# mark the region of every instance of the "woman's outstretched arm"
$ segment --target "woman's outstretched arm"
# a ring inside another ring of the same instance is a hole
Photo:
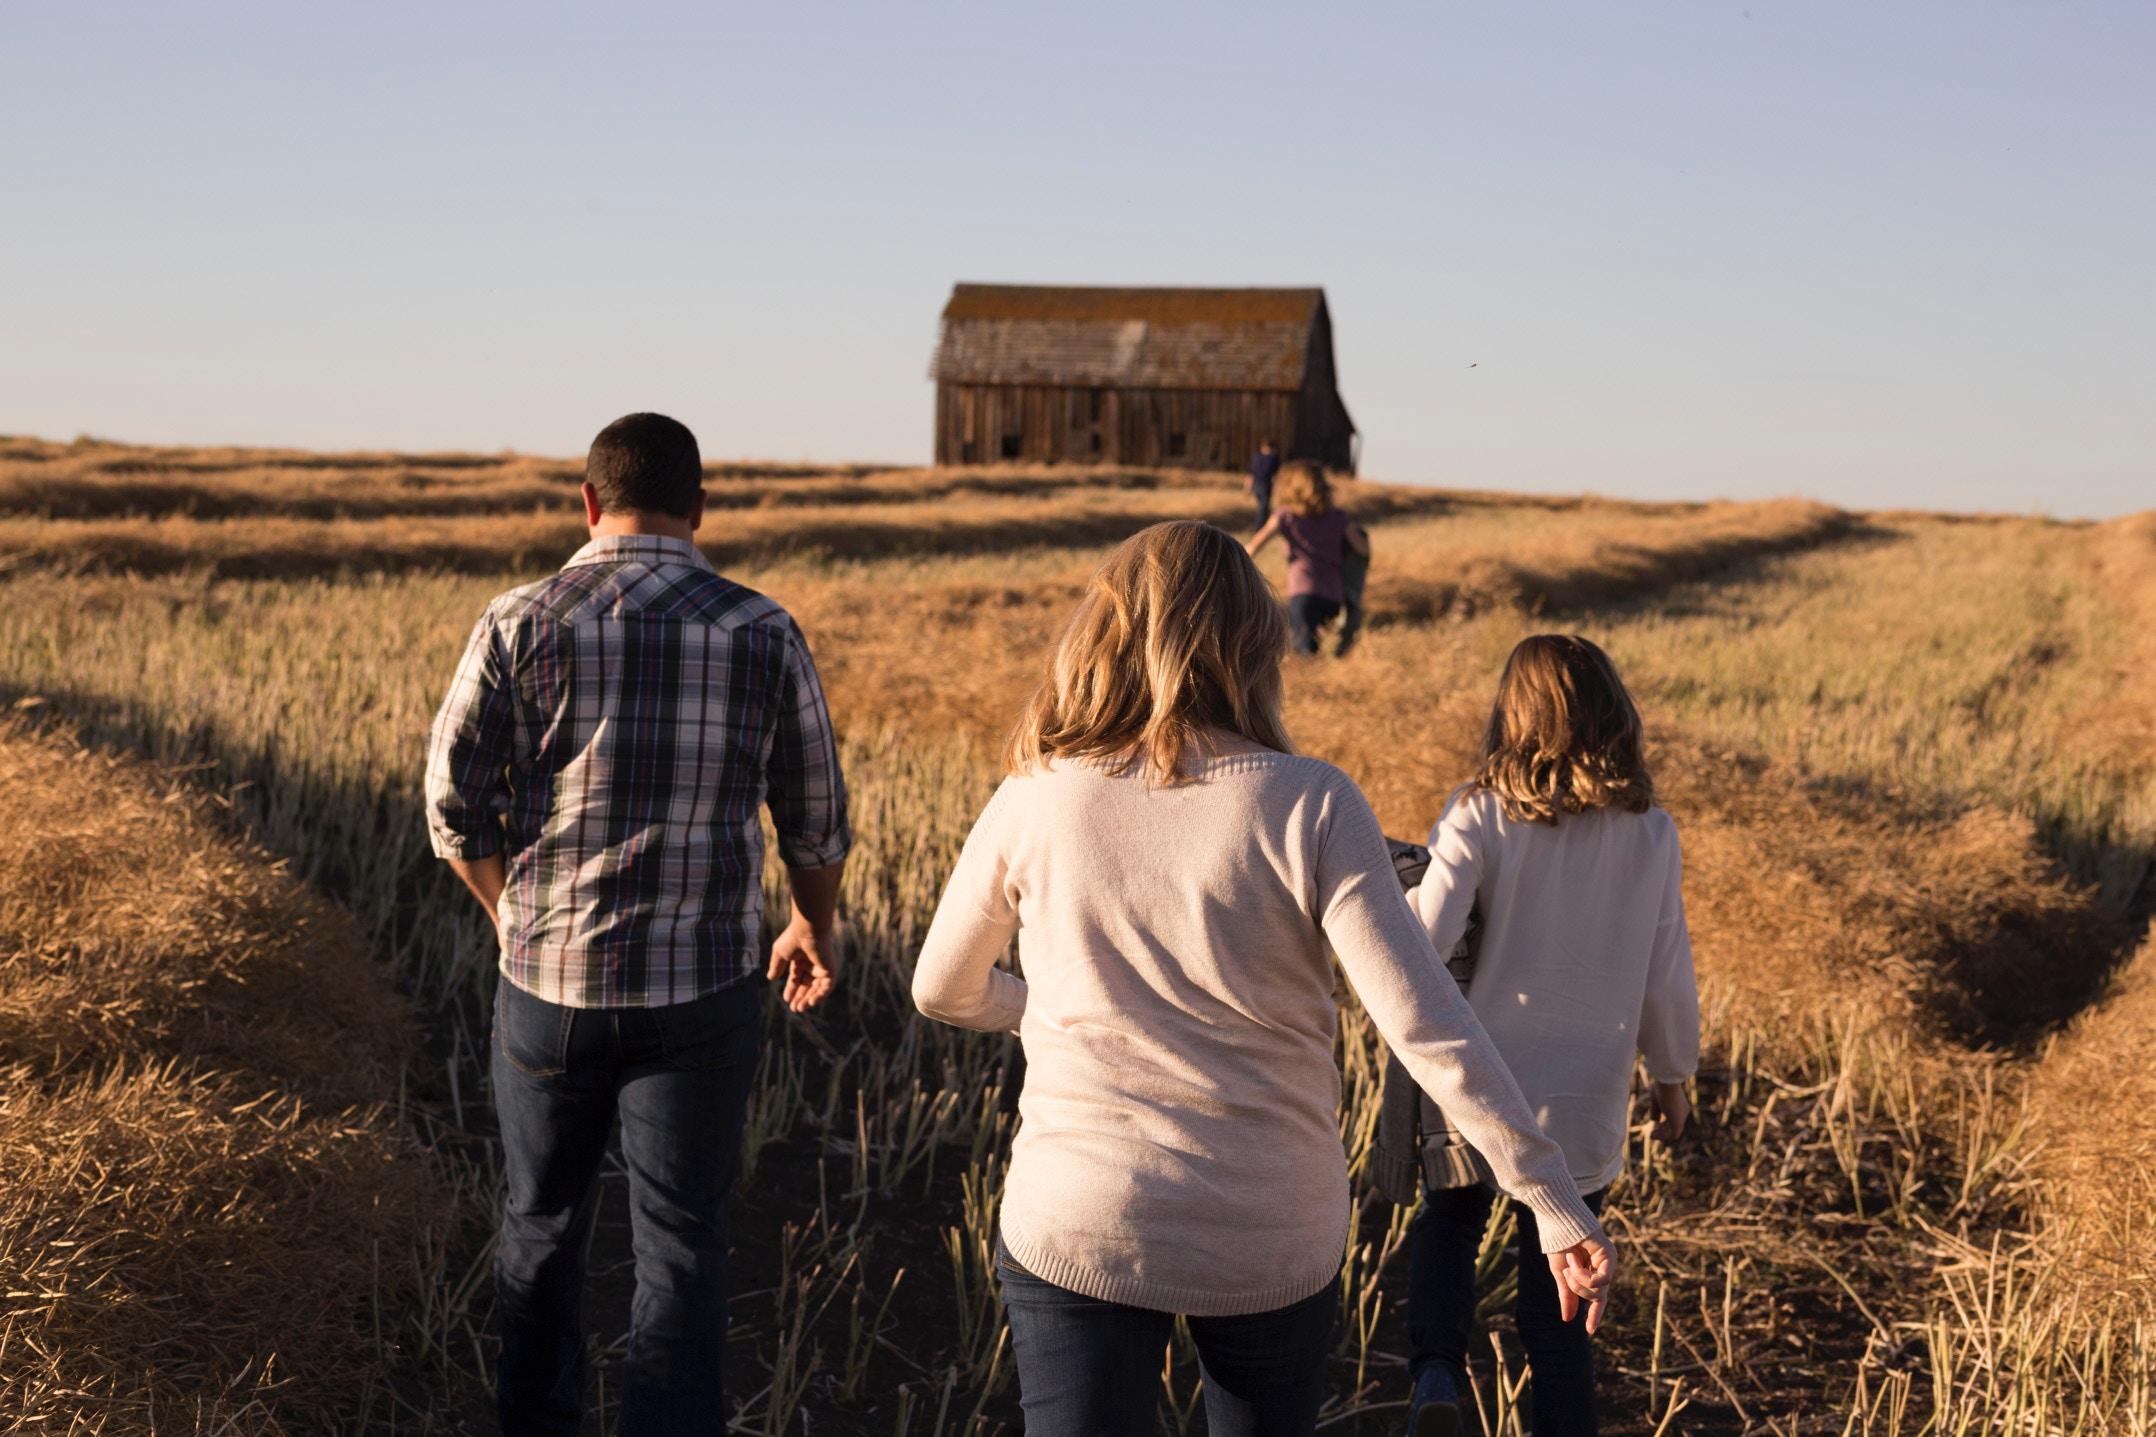
[[[1027,985],[1021,977],[995,966],[1019,928],[1016,906],[1006,887],[1006,867],[998,828],[1007,807],[1001,788],[976,823],[945,890],[920,953],[912,983],[912,995],[918,1009],[927,1016],[952,1025],[988,1031],[1015,1031],[1026,1008]]]
[[[1279,515],[1277,511],[1269,517],[1261,528],[1245,545],[1246,551],[1255,556],[1279,533]]]

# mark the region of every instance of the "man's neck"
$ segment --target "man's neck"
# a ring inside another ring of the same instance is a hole
[[[622,536],[664,537],[688,542],[693,541],[693,525],[690,520],[663,515],[633,514],[603,514],[598,522],[588,527],[592,539]]]

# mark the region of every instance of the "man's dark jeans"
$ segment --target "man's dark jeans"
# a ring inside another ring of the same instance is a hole
[[[635,1284],[618,1432],[625,1436],[725,1432],[722,1361],[727,1322],[727,1201],[737,1174],[746,1101],[758,1063],[765,984],[753,980],[691,1002],[656,1008],[574,1009],[547,1002],[503,980],[498,984],[491,1074],[505,1157],[506,1193],[496,1265],[501,1350],[497,1399],[504,1437],[550,1437],[579,1431],[584,1379],[583,1289],[599,1172],[617,1111],[628,1178]]]
[[[1476,1325],[1475,1263],[1496,1194],[1484,1185],[1426,1191],[1410,1233],[1409,1333],[1412,1374],[1435,1362],[1450,1368],[1464,1393],[1468,1349]],[[1595,1433],[1593,1349],[1582,1318],[1562,1321],[1556,1282],[1540,1249],[1536,1223],[1531,1211],[1515,1202],[1518,1274],[1515,1324],[1529,1363],[1535,1432],[1545,1437],[1591,1437]],[[1587,1206],[1599,1215],[1605,1192],[1584,1195]]]
[[[999,1259],[998,1272],[1018,1373],[1025,1437],[1146,1437],[1155,1432],[1164,1354],[1172,1334],[1174,1314],[1088,1298],[1022,1271],[1005,1255]],[[1201,1359],[1207,1431],[1215,1437],[1311,1437],[1324,1396],[1326,1359],[1339,1298],[1338,1277],[1317,1294],[1284,1308],[1254,1315],[1188,1319],[1188,1326]]]

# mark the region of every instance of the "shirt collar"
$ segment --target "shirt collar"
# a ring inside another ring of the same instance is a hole
[[[565,562],[564,568],[596,564],[640,561],[651,564],[667,562],[685,564],[711,572],[716,572],[706,557],[692,541],[657,535],[631,534],[593,537]]]

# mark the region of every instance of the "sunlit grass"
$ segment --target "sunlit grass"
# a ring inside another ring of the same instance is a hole
[[[1518,636],[1548,627],[1585,631],[1607,645],[1639,689],[1685,844],[1711,1042],[1700,1138],[1673,1159],[1640,1146],[1614,1218],[1631,1258],[1607,1368],[1618,1430],[1813,1431],[1822,1410],[1868,1434],[1981,1431],[1983,1411],[2008,1411],[2027,1433],[2147,1429],[2151,1375],[2135,1320],[2037,1277],[2085,1240],[2042,1224],[2059,1099],[2026,1101],[2045,1048],[1986,1049],[1987,1010],[1948,1011],[1969,978],[2112,956],[2076,950],[2084,933],[2124,931],[2092,891],[2049,870],[2056,853],[2084,879],[2108,880],[2149,843],[2151,754],[2120,710],[2142,630],[2120,622],[2153,574],[2105,531],[2037,523],[1880,522],[1845,538],[1840,517],[1805,507],[1558,507],[1480,497],[1378,523],[1372,607],[1389,618],[1351,659],[1290,668],[1290,723],[1301,745],[1350,769],[1396,834],[1420,834],[1460,777],[1499,664]],[[1010,1416],[1010,1362],[988,1299],[986,1244],[1017,1078],[1015,1045],[914,1019],[905,980],[945,871],[995,776],[994,744],[1109,529],[1189,508],[1240,518],[1232,488],[1202,483],[1059,496],[1054,476],[1018,476],[1002,491],[902,503],[880,490],[818,507],[812,479],[789,479],[802,522],[896,524],[846,546],[758,551],[731,570],[795,610],[819,651],[848,740],[860,845],[847,879],[849,979],[837,1007],[811,1024],[779,1024],[749,1128],[750,1183],[795,1182],[775,1287],[751,1300],[749,1430],[796,1430],[804,1411],[842,1431],[960,1432]],[[427,722],[470,622],[488,596],[547,567],[230,581],[18,571],[0,587],[0,687],[174,761],[214,763],[198,780],[303,877],[343,900],[444,1023],[460,1105],[476,1112],[488,935],[425,850],[417,787]],[[1369,1209],[1349,1246],[1332,1430],[1383,1430],[1399,1416],[1397,1215]],[[1375,1104],[1375,1043],[1353,1005],[1343,1011],[1344,1140],[1359,1163]],[[2137,1029],[2096,1011],[2065,1042],[2093,1054],[2070,1071],[2100,1075]],[[1503,1351],[1477,1380],[1494,1431],[1518,1425]],[[482,1283],[432,1319],[444,1331],[483,1327]],[[936,526],[1013,542],[953,556],[928,553]],[[1176,1368],[1168,1429],[1193,1421],[1188,1366]],[[784,537],[784,516],[757,512],[758,533]],[[2080,1110],[2103,1099],[2094,1078],[2074,1089]]]

